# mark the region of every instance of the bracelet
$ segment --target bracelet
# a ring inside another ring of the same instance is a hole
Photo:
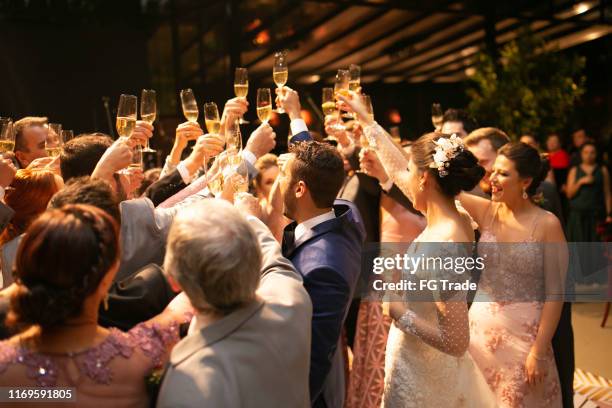
[[[408,333],[416,334],[416,330],[415,321],[416,314],[411,310],[407,310],[396,322],[396,326],[401,330]]]

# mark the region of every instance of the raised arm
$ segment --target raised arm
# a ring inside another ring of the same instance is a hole
[[[394,144],[390,135],[379,125],[369,115],[358,94],[351,92],[349,97],[340,96],[342,102],[358,115],[360,122],[365,125],[363,131],[369,142],[371,147],[375,150],[387,174],[404,194],[408,195],[408,161],[401,150]]]
[[[488,224],[488,217],[493,213],[489,210],[492,205],[492,201],[485,198],[464,192],[461,192],[457,198],[462,207],[466,210],[470,217],[477,223],[480,228]]]

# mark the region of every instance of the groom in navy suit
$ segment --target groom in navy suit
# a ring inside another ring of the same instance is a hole
[[[362,246],[365,238],[365,230],[359,212],[351,202],[335,199],[344,181],[343,161],[337,150],[329,144],[307,141],[292,146],[291,156],[281,170],[279,185],[283,199],[285,215],[295,221],[286,227],[283,238],[283,255],[291,260],[303,277],[304,285],[312,300],[313,308],[311,359],[309,382],[312,407],[339,408],[343,406],[345,386],[343,354],[339,346],[341,333],[359,276]]]

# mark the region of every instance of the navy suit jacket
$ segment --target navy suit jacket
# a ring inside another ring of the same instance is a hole
[[[312,336],[310,373],[309,379],[311,400],[314,406],[326,406],[321,404],[322,392],[334,359],[342,328],[360,275],[362,246],[365,238],[365,229],[359,212],[353,203],[343,200],[336,200],[334,207],[336,218],[317,225],[295,245],[293,235],[296,226],[295,222],[285,228],[283,240],[283,255],[291,261],[302,275],[305,288],[309,294],[313,305]],[[336,391],[344,393],[343,389]]]
[[[309,141],[313,140],[309,132],[307,131],[302,131],[292,136],[289,140],[289,144],[291,145],[300,142]]]

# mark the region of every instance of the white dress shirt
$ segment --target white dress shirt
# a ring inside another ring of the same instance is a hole
[[[334,210],[333,209],[328,212],[322,214],[309,219],[297,225],[294,232],[294,241],[296,245],[304,235],[318,225],[326,221],[336,218]]]

